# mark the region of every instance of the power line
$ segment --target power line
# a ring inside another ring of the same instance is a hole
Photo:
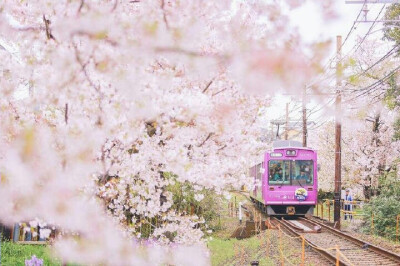
[[[364,0],[364,2],[354,22],[346,36],[346,37],[342,45],[341,46],[343,47],[348,39],[355,28],[355,24],[356,25],[366,3],[366,0]],[[335,53],[327,63],[323,66],[322,70],[324,73],[327,69],[336,58],[337,60],[337,54],[335,51]],[[335,77],[336,73],[334,72],[326,78],[321,80],[317,80],[308,86],[312,86],[330,78],[333,77],[330,81]],[[338,61],[341,62],[347,55],[343,57]],[[355,48],[353,47],[350,51],[349,53]],[[370,29],[368,32],[372,29],[370,27]],[[364,38],[365,40],[365,35]]]
[[[385,4],[384,4],[381,9],[377,16],[370,27],[366,34],[364,36],[360,43],[358,45],[355,51],[353,52],[356,53],[359,48],[371,31],[376,23],[376,22],[380,16],[380,15],[385,7],[387,5]]]
[[[345,101],[345,102],[349,102],[353,100],[358,98],[367,94],[372,90],[374,89],[379,85],[383,83],[386,79],[391,77],[394,73],[400,69],[400,66],[398,66],[388,74],[382,78],[371,84],[361,89],[357,90],[358,91],[363,91],[362,93],[350,99]]]
[[[335,99],[334,97],[330,99],[323,105],[318,109],[316,110],[314,109],[318,106],[316,106],[312,109],[309,112],[308,117],[309,117],[313,114],[318,112],[323,109],[327,106],[331,104]]]
[[[396,49],[396,51],[394,50],[400,46],[400,44],[397,44],[389,51],[383,56],[370,66],[366,69],[362,71],[363,72],[357,74],[356,77],[358,77],[365,74],[374,67],[381,62],[390,56],[398,52]],[[350,91],[358,91],[360,90],[353,89]]]
[[[353,24],[346,37],[345,38],[345,39],[341,46],[343,47],[348,39],[350,35],[355,28],[355,26],[358,21],[358,19],[363,10],[364,7],[366,3],[366,0],[365,0],[358,14],[356,19]],[[335,56],[336,58],[336,54],[335,52]]]

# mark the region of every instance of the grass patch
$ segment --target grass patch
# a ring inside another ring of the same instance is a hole
[[[258,260],[260,264],[258,265],[275,265],[275,262],[272,258],[266,257],[261,249],[263,240],[256,236],[252,237],[247,239],[239,240],[233,238],[229,239],[214,238],[208,242],[208,247],[211,252],[211,264],[216,266],[221,265],[249,265],[251,261]]]
[[[36,255],[36,257],[43,260],[43,265],[52,265],[50,266],[57,265],[62,265],[60,260],[55,259],[51,256],[49,248],[43,245],[28,245],[16,244],[12,242],[6,241],[1,241],[1,265],[8,266],[25,266],[25,259],[31,259],[32,255]]]
[[[238,241],[239,240],[233,239],[225,239],[213,238],[212,240],[208,242],[208,248],[210,249],[211,253],[211,261],[212,265],[224,265],[224,263],[234,258],[234,243]]]

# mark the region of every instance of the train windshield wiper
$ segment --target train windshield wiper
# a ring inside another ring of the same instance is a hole
[[[301,184],[301,183],[299,179],[296,179],[299,185],[303,188],[305,187]]]

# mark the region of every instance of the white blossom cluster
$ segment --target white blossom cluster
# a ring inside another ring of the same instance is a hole
[[[176,184],[191,184],[196,202],[204,200],[203,191],[211,190],[226,195],[226,188],[238,188],[251,180],[247,175],[247,169],[264,148],[258,141],[260,129],[259,109],[269,105],[269,98],[278,88],[285,87],[293,93],[314,71],[313,67],[322,58],[313,50],[311,59],[305,56],[296,42],[298,37],[285,22],[285,14],[278,16],[283,4],[296,9],[302,2],[284,1],[278,5],[274,3],[230,1],[169,1],[165,0],[133,1],[107,0],[18,1],[8,0],[0,2],[0,122],[0,203],[0,221],[9,224],[39,217],[75,234],[66,234],[53,245],[63,261],[94,265],[127,265],[164,264],[186,265],[194,260],[200,265],[208,264],[206,251],[202,243],[204,218],[173,207],[173,195],[168,188]],[[153,229],[148,237],[155,243],[141,246],[144,225]]]

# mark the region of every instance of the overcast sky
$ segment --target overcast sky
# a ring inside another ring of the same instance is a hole
[[[314,3],[317,1],[308,1],[301,7],[291,12],[291,17],[292,23],[297,26],[300,33],[304,41],[311,42],[327,40],[331,40],[332,44],[327,53],[326,63],[336,52],[336,36],[341,34],[344,41],[363,5],[361,4],[345,4],[345,0],[336,0],[335,2],[338,18],[328,21],[323,18],[320,7]],[[269,127],[268,120],[279,119],[284,119],[285,115],[286,103],[290,101],[290,97],[277,95],[272,103],[272,107],[268,109],[266,117],[267,122],[265,126]],[[357,23],[354,30],[345,44],[342,49],[344,54],[353,48],[356,43],[357,37],[363,37],[368,31],[373,23]],[[368,4],[367,20],[371,21],[375,20],[379,12],[382,8],[384,4]],[[301,119],[302,115],[300,102],[295,106],[292,102],[288,110],[292,110],[290,117],[293,120]],[[378,39],[382,37],[382,23],[377,22],[367,39]],[[324,116],[321,112],[325,110],[323,108],[321,111],[313,113],[310,120],[321,121],[321,114],[325,120],[330,118],[329,115]],[[308,103],[307,108],[315,110],[319,109],[315,100]],[[364,19],[364,12],[361,12],[359,21]],[[328,109],[327,113],[332,113]],[[383,10],[381,15],[385,13]],[[316,100],[321,102],[321,99]]]

